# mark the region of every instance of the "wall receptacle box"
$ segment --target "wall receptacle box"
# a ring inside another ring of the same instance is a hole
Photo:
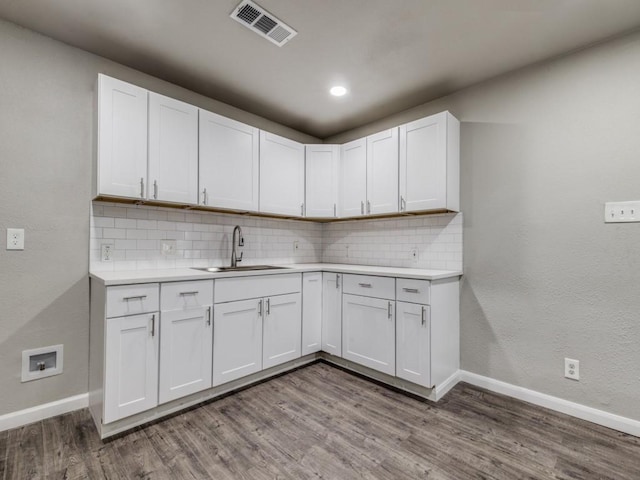
[[[22,372],[21,381],[25,382],[60,374],[63,372],[63,345],[55,345],[51,346],[22,351]]]

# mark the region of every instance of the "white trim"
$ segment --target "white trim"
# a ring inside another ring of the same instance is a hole
[[[74,396],[65,398],[52,402],[13,412],[0,416],[0,431],[3,431],[18,427],[76,410],[88,407],[88,392]]]
[[[613,429],[635,436],[640,438],[640,421],[621,416],[542,393],[462,370],[459,370],[459,380],[494,392],[502,394],[565,414]]]
[[[459,370],[452,374],[452,375],[439,385],[435,386],[433,390],[434,401],[438,401],[442,398],[454,387],[455,387],[460,380],[461,371]]]

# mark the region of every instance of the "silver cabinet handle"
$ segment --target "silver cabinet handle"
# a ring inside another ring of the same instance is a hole
[[[361,214],[364,215],[364,201],[361,201]]]
[[[205,187],[203,190],[203,205],[207,205],[207,190]]]
[[[258,312],[259,316],[263,316],[263,301],[261,298],[258,303]]]
[[[334,204],[334,209],[333,207],[334,213],[334,217],[337,217],[337,206],[335,202]]]
[[[304,203],[302,203],[301,206],[301,216],[304,216]]]
[[[268,297],[266,300],[266,314],[269,315],[270,315],[270,300]]]
[[[154,180],[154,195],[153,193],[154,199],[157,199],[158,195],[158,187],[157,182],[158,181]]]
[[[143,198],[144,198],[144,179],[142,176],[140,179],[140,197]]]
[[[124,301],[135,300],[142,300],[148,297],[146,296],[148,295],[139,295],[137,296],[122,297]]]
[[[210,326],[211,326],[211,308],[213,308],[209,306],[207,309],[207,325]]]
[[[372,288],[372,285],[369,283],[360,283],[358,284],[360,287],[367,288]]]
[[[403,291],[408,293],[412,293],[416,294],[420,292],[419,291],[417,288],[409,288],[403,287]]]
[[[422,308],[422,313],[421,322],[423,326],[426,324],[426,309],[423,305]]]
[[[370,214],[371,212],[371,203],[368,199],[367,201],[367,213]]]
[[[194,295],[199,294],[199,291],[187,291],[185,292],[180,292],[179,295],[181,296]]]
[[[392,318],[392,303],[390,300],[388,303],[388,318]]]
[[[151,336],[154,337],[155,335],[155,314],[153,314],[152,317],[152,321]]]
[[[400,211],[406,211],[406,201],[403,196],[400,196]]]
[[[336,287],[337,289],[340,288],[340,275],[338,274],[336,274]]]

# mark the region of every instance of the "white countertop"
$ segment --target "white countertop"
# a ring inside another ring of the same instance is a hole
[[[90,277],[106,286],[158,282],[164,282],[223,278],[308,272],[321,271],[407,278],[430,280],[437,280],[461,276],[462,271],[437,270],[359,265],[339,264],[315,263],[311,264],[298,264],[276,265],[285,269],[237,271],[233,272],[210,272],[189,268],[161,269],[112,272],[90,272]]]

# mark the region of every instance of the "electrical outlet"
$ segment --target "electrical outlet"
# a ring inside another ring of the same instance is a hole
[[[579,379],[579,361],[574,359],[565,358],[565,376],[566,378],[578,381]]]
[[[161,254],[165,256],[171,256],[176,254],[176,248],[177,248],[175,240],[161,240]]]
[[[101,261],[106,262],[112,261],[113,257],[113,248],[114,248],[113,244],[105,243],[101,245]]]
[[[299,241],[295,240],[294,242],[293,240],[293,248],[294,252],[297,252],[299,249]]]
[[[418,257],[418,250],[416,246],[412,247],[409,253],[409,256],[413,263],[417,263],[419,258]]]
[[[617,223],[640,222],[640,201],[629,201],[627,202],[609,202],[605,203],[605,223]]]
[[[24,250],[24,244],[25,234],[24,229],[11,228],[7,228],[7,250]]]
[[[349,258],[349,245],[346,245],[346,258]]]

